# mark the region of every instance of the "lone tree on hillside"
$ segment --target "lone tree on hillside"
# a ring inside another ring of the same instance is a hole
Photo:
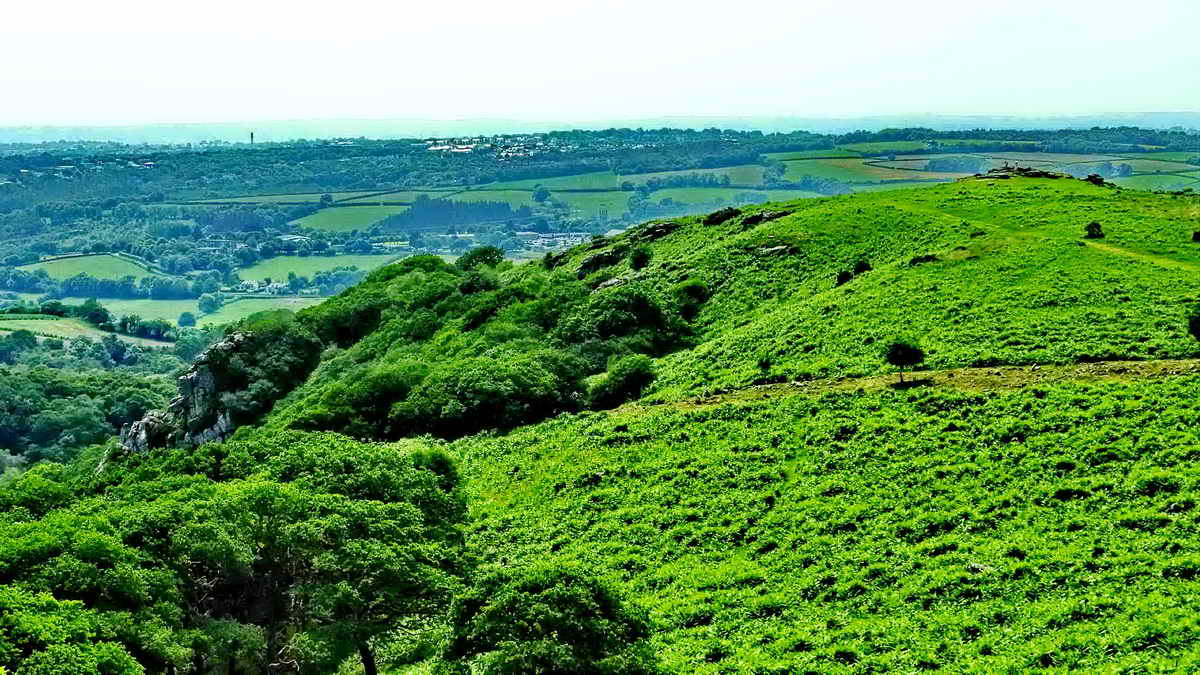
[[[1090,239],[1103,239],[1105,235],[1099,222],[1094,221],[1085,226],[1085,238]]]
[[[1200,308],[1196,308],[1188,318],[1188,332],[1196,340],[1200,341]]]
[[[551,194],[550,190],[544,186],[538,184],[532,195],[533,202],[544,203],[550,198]]]
[[[904,383],[904,370],[920,364],[926,358],[923,351],[914,341],[896,340],[889,344],[885,353],[885,358],[888,363],[899,368],[900,384]]]

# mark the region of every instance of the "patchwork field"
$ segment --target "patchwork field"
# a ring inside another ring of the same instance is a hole
[[[395,205],[408,205],[423,195],[433,199],[440,199],[449,198],[462,191],[458,189],[441,190],[403,191],[377,193],[344,200],[347,204],[359,205],[364,204]]]
[[[1194,174],[1190,176],[1169,174],[1158,175],[1152,174],[1150,175],[1139,175],[1123,178],[1114,179],[1113,182],[1124,187],[1143,190],[1162,190],[1169,191],[1183,189],[1189,187],[1200,188],[1200,174]]]
[[[406,206],[392,205],[394,206],[372,206],[334,207],[323,209],[318,212],[295,221],[296,225],[337,232],[347,232],[357,230],[365,230],[386,217],[400,213],[410,208]]]
[[[860,153],[842,148],[832,149],[780,152],[776,153],[767,153],[763,156],[769,159],[779,161],[786,161],[800,159],[839,158],[859,157]]]
[[[298,204],[319,203],[323,195],[328,194],[336,201],[344,201],[379,193],[380,189],[373,191],[360,191],[317,193],[283,194],[265,195],[254,195],[209,199],[203,200],[199,203],[252,203],[271,204]]]
[[[310,276],[316,272],[332,270],[339,267],[355,266],[362,270],[371,270],[397,258],[394,254],[377,255],[300,256],[281,256],[261,261],[252,266],[239,269],[238,273],[243,279],[261,281],[269,278],[276,281],[285,281],[289,272],[293,272],[299,276]]]
[[[820,197],[819,193],[797,190],[753,190],[738,188],[670,188],[654,192],[651,198],[653,202],[669,198],[677,202],[689,204],[704,204],[716,202],[732,202],[740,195],[752,195],[756,199],[762,201],[789,201],[794,199]]]
[[[950,180],[965,174],[930,172],[918,172],[869,164],[859,159],[846,159],[812,160],[798,160],[785,163],[787,170],[784,176],[784,180],[798,180],[807,176],[816,178],[831,179],[849,183],[866,183],[893,180],[933,179]]]
[[[721,176],[729,176],[732,185],[762,185],[765,167],[758,165],[741,165],[738,166],[708,169],[693,169],[625,175],[619,176],[619,182],[631,182],[635,185],[642,184],[653,178],[665,178],[673,176],[697,174],[709,174]]]
[[[544,186],[552,191],[562,189],[613,190],[619,187],[618,176],[612,172],[606,171],[567,176],[511,181],[492,184],[487,187],[493,188],[526,189],[531,190],[540,185]]]
[[[602,209],[607,211],[610,218],[620,218],[628,209],[628,203],[632,193],[620,191],[605,192],[558,193],[554,195],[555,198],[566,203],[586,217],[597,217]]]
[[[220,325],[237,321],[257,312],[274,309],[288,309],[294,311],[318,304],[325,299],[317,297],[286,297],[284,298],[254,298],[240,299],[226,304],[217,312],[199,317],[197,322],[201,325]]]
[[[82,337],[98,340],[114,333],[102,331],[78,319],[64,318],[39,319],[33,318],[7,319],[0,316],[0,333],[21,330],[27,330],[39,336],[58,338],[68,340],[73,338]],[[170,343],[122,335],[116,337],[128,342],[145,346],[161,347],[170,345]]]
[[[67,279],[84,272],[95,278],[112,279],[119,279],[126,276],[143,277],[161,275],[126,259],[108,254],[93,255],[54,259],[22,266],[21,269],[30,270],[44,269],[53,279]]]

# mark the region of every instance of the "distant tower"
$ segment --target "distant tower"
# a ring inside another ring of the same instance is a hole
[[[252,130],[250,133],[250,144],[253,145],[255,141],[254,140],[254,133]]]

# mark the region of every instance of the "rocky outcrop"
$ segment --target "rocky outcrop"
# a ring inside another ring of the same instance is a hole
[[[172,446],[181,444],[194,447],[207,442],[224,440],[236,429],[231,412],[221,405],[222,383],[213,370],[212,364],[216,360],[226,361],[229,354],[238,351],[249,338],[245,333],[233,333],[215,344],[199,356],[189,371],[178,379],[179,394],[171,400],[166,411],[150,411],[143,419],[124,426],[120,436],[121,445],[130,452],[144,452],[154,448]]]

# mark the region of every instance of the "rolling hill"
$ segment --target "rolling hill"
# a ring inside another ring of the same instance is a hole
[[[466,507],[460,527],[469,577],[544,564],[589,571],[646,614],[655,670],[678,673],[1187,671],[1200,667],[1200,542],[1196,506],[1200,493],[1200,359],[1188,319],[1196,313],[1200,197],[1139,192],[1068,179],[1005,175],[905,190],[799,200],[648,223],[524,266],[471,254],[454,265],[423,255],[383,267],[343,294],[297,313],[250,317],[203,364],[219,391],[185,391],[189,439],[209,423],[223,442],[172,449],[150,441],[177,431],[148,418],[146,443],[96,449],[65,469],[29,472],[0,503],[0,584],[48,594],[43,603],[77,601],[105,627],[125,610],[137,629],[96,633],[156,671],[217,658],[230,635],[240,636],[242,667],[262,664],[277,631],[316,636],[313,624],[223,602],[260,578],[278,583],[273,531],[286,532],[303,507],[276,521],[243,519],[269,504],[291,504],[292,490],[319,490],[318,513],[343,499],[375,519],[380,484],[426,485],[403,472],[449,458]],[[384,672],[427,672],[438,664],[445,635],[436,620],[424,629],[371,634]],[[896,339],[919,344],[925,357],[903,386],[883,355]],[[91,579],[145,579],[118,593],[64,581],[94,569]],[[414,502],[428,528],[453,511],[427,495]],[[295,527],[339,542],[337,513]],[[103,530],[112,543],[76,539],[75,521]]]

